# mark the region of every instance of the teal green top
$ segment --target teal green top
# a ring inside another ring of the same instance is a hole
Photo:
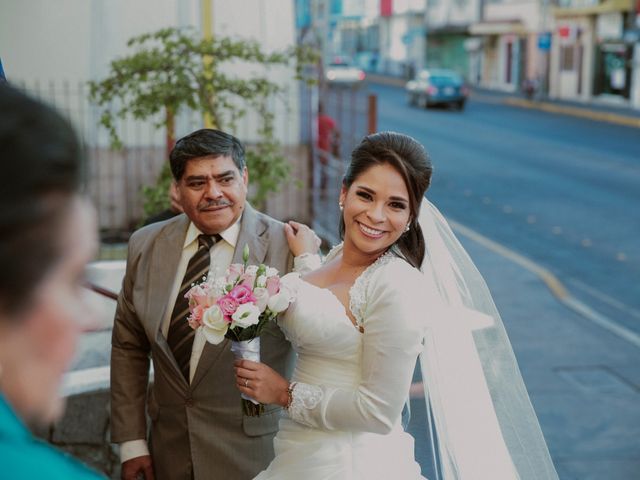
[[[16,414],[0,392],[0,477],[8,479],[33,480],[45,479],[50,480],[102,480],[106,477],[101,476],[70,456],[54,448],[44,441],[33,436]]]

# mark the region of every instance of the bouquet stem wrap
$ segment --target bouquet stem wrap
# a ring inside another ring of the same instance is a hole
[[[252,339],[240,341],[231,340],[231,350],[236,360],[240,359],[244,359],[256,362],[260,362],[260,337],[256,337]],[[242,405],[244,414],[248,416],[260,416],[264,411],[264,405],[258,402],[249,396],[242,393]]]

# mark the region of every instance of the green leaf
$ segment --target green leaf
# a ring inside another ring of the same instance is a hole
[[[290,167],[274,134],[274,116],[266,104],[269,99],[283,93],[281,86],[269,79],[268,71],[269,67],[294,66],[296,79],[313,82],[310,66],[319,61],[318,51],[306,46],[267,53],[258,42],[251,40],[238,40],[220,36],[203,40],[197,30],[190,28],[166,28],[131,38],[127,43],[130,53],[111,62],[109,74],[101,80],[89,82],[89,99],[101,109],[100,123],[107,129],[114,148],[121,148],[122,143],[116,129],[117,120],[130,117],[145,121],[170,112],[174,115],[187,108],[209,115],[216,127],[233,133],[240,119],[252,110],[260,116],[259,143],[248,148],[246,157],[255,191],[251,200],[258,208],[262,208],[269,193],[277,191],[289,178]],[[168,190],[171,180],[169,169],[164,167],[155,186],[143,189],[145,215],[151,215],[168,207]],[[239,64],[255,65],[262,73],[249,78],[223,73],[221,66]],[[169,127],[167,122],[160,122],[160,126]]]

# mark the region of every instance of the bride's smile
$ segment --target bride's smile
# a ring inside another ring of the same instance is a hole
[[[360,175],[348,189],[343,187],[340,198],[342,206],[345,225],[345,252],[352,247],[357,251],[366,255],[378,255],[383,252],[400,238],[410,221],[409,194],[405,183],[399,172],[388,163],[382,163],[370,167]]]

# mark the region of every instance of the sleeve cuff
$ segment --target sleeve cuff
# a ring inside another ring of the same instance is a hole
[[[120,444],[120,460],[122,464],[127,461],[137,457],[150,455],[148,447],[147,441],[143,439],[127,441]]]
[[[310,272],[318,268],[322,265],[322,261],[320,255],[316,254],[308,253],[304,253],[294,258],[294,266],[293,270],[298,273],[303,274]]]

